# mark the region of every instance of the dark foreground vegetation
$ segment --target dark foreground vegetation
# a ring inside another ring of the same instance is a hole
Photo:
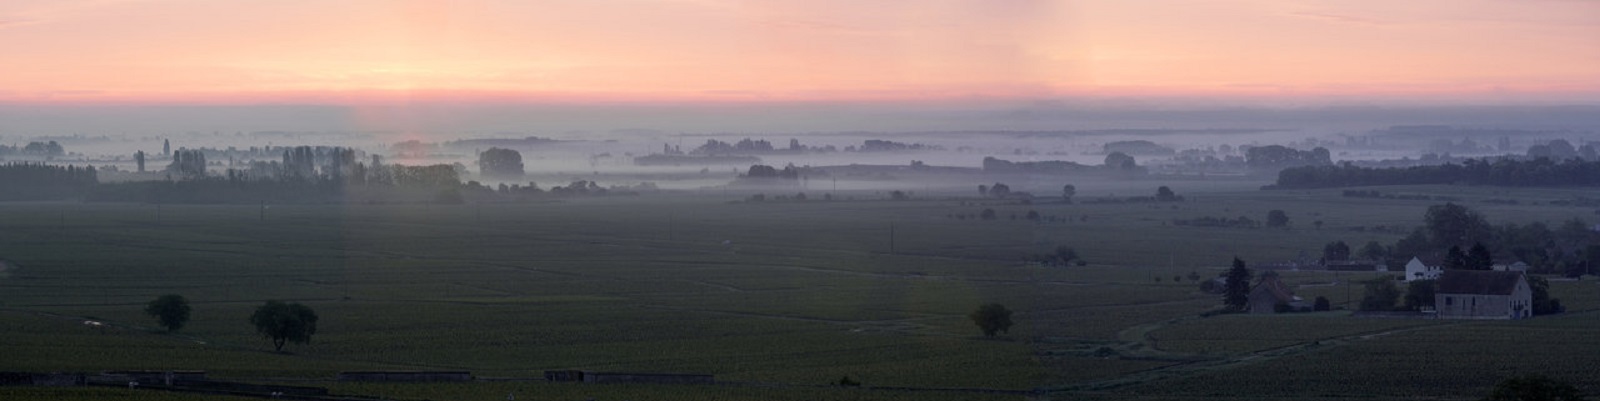
[[[1549,203],[1579,193],[1568,189],[1529,193],[1521,205],[1476,202],[1490,193],[1455,187],[1403,187],[1407,193],[1453,196],[1465,204],[1432,204],[1396,199],[1301,195],[1277,191],[1235,192],[1153,191],[1171,202],[1085,203],[995,196],[989,183],[985,193],[945,199],[736,202],[719,196],[581,197],[553,203],[423,204],[150,205],[119,203],[0,203],[0,351],[0,371],[205,370],[217,378],[327,387],[332,393],[410,399],[506,398],[508,392],[525,399],[1022,399],[1026,397],[1128,399],[1177,397],[1311,399],[1326,395],[1478,399],[1510,376],[1536,372],[1590,394],[1600,389],[1587,367],[1600,363],[1588,350],[1600,336],[1600,294],[1588,272],[1575,281],[1536,266],[1532,279],[1566,311],[1517,321],[1474,322],[1351,317],[1364,306],[1391,310],[1421,303],[1390,271],[1268,270],[1262,267],[1310,249],[1332,259],[1397,254],[1407,240],[1425,252],[1488,254],[1496,264],[1544,250],[1555,266],[1569,266],[1591,256],[1571,221],[1589,211]],[[724,385],[609,385],[536,382],[547,369],[708,374]],[[1270,274],[1307,302],[1307,313],[1269,314],[1217,313]],[[525,381],[449,383],[357,383],[328,381],[340,371],[465,370],[478,377]],[[92,398],[113,390],[0,389],[6,399]],[[1241,215],[1265,222],[1251,229],[1171,224],[1180,218]],[[1198,290],[1231,271],[1235,254],[1250,265],[1215,293]],[[1422,228],[1417,239],[1396,231],[1352,230],[1381,224]],[[1368,294],[1365,282],[1391,284],[1389,305]],[[1524,239],[1548,224],[1551,243]],[[941,218],[984,212],[1016,218]]]

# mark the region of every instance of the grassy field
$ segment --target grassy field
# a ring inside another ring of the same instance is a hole
[[[424,399],[504,397],[506,392],[612,399],[973,399],[977,394],[817,388],[847,376],[870,387],[1076,389],[1066,395],[1111,398],[1189,394],[1342,396],[1423,394],[1471,399],[1505,373],[1544,370],[1574,381],[1591,393],[1600,391],[1600,378],[1578,374],[1600,360],[1569,350],[1600,347],[1600,320],[1593,312],[1519,322],[1453,324],[1423,321],[1355,319],[1339,314],[1195,317],[1220,303],[1183,275],[1215,276],[1237,255],[1253,263],[1318,253],[1330,240],[1392,242],[1401,235],[1374,226],[1415,227],[1432,202],[1340,197],[1337,191],[1202,191],[1173,184],[1190,201],[1173,204],[1019,204],[973,199],[876,200],[742,203],[715,196],[649,196],[510,205],[170,205],[49,203],[0,203],[0,257],[11,267],[0,275],[0,371],[92,371],[116,369],[205,369],[213,376],[260,380],[328,378],[338,371],[364,369],[463,369],[482,377],[533,378],[546,369],[710,373],[719,381],[767,386],[573,386],[518,382],[457,385],[336,385],[336,392]],[[1497,223],[1594,218],[1591,210],[1548,203],[1585,194],[1581,191],[1539,190],[1510,193],[1485,188],[1405,187],[1383,190],[1456,197]],[[305,303],[322,317],[314,341],[277,354],[246,322],[252,309],[268,298]],[[1370,274],[1288,271],[1283,277],[1304,297],[1327,296],[1338,307],[1361,296],[1345,284]],[[142,305],[166,292],[185,295],[194,305],[193,321],[178,333],[162,333]],[[1291,229],[1200,228],[1171,225],[1173,219],[1246,216],[1261,221],[1272,208],[1289,212]],[[999,338],[983,338],[965,314],[989,301],[1015,309],[1017,325]],[[1552,292],[1574,311],[1600,309],[1600,287],[1583,282],[1554,282]],[[1066,268],[1027,265],[1023,256],[1074,246],[1090,265]],[[1038,224],[1019,217],[1031,210],[1070,221]],[[956,219],[994,207],[1000,220]],[[1482,203],[1501,198],[1526,199],[1519,206]],[[1292,376],[1279,384],[1261,377]]]

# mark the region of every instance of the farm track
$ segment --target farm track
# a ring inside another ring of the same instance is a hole
[[[1184,377],[1213,371],[1224,370],[1251,364],[1320,351],[1395,334],[1452,326],[1469,322],[1451,322],[1446,323],[1370,331],[1300,343],[1217,359],[1211,359],[1180,363],[1132,373],[1115,378],[1048,387],[1046,391],[1057,392],[1101,391],[1162,380]],[[1149,337],[1149,333],[1167,325],[1199,318],[1188,317],[1141,325],[1124,330],[1128,337],[1137,336],[1143,340],[1153,342]],[[1175,353],[1166,353],[1173,355],[1183,355]]]
[[[120,329],[139,332],[157,336],[163,336],[180,339],[204,347],[223,350],[284,355],[299,358],[335,362],[348,362],[377,364],[403,368],[441,370],[465,370],[471,368],[464,366],[429,365],[398,361],[375,360],[319,357],[297,354],[283,354],[261,348],[211,341],[201,337],[174,333],[168,333],[156,328],[89,317],[68,315],[29,310],[9,308],[2,308],[0,312],[8,312],[26,314],[48,318],[73,321],[93,321],[108,326]]]

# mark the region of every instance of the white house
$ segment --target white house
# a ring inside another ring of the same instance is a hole
[[[1441,266],[1436,265],[1430,266],[1425,263],[1415,256],[1405,265],[1405,281],[1426,280],[1431,280],[1438,279],[1443,270]]]

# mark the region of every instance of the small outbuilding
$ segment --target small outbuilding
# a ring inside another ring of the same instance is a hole
[[[1274,274],[1268,274],[1263,276],[1256,286],[1252,289],[1248,296],[1248,311],[1253,314],[1268,314],[1286,311],[1309,311],[1313,308],[1303,300],[1293,294],[1293,291]]]
[[[1532,316],[1531,288],[1523,272],[1511,271],[1446,270],[1438,277],[1435,304],[1440,319],[1522,319]]]

